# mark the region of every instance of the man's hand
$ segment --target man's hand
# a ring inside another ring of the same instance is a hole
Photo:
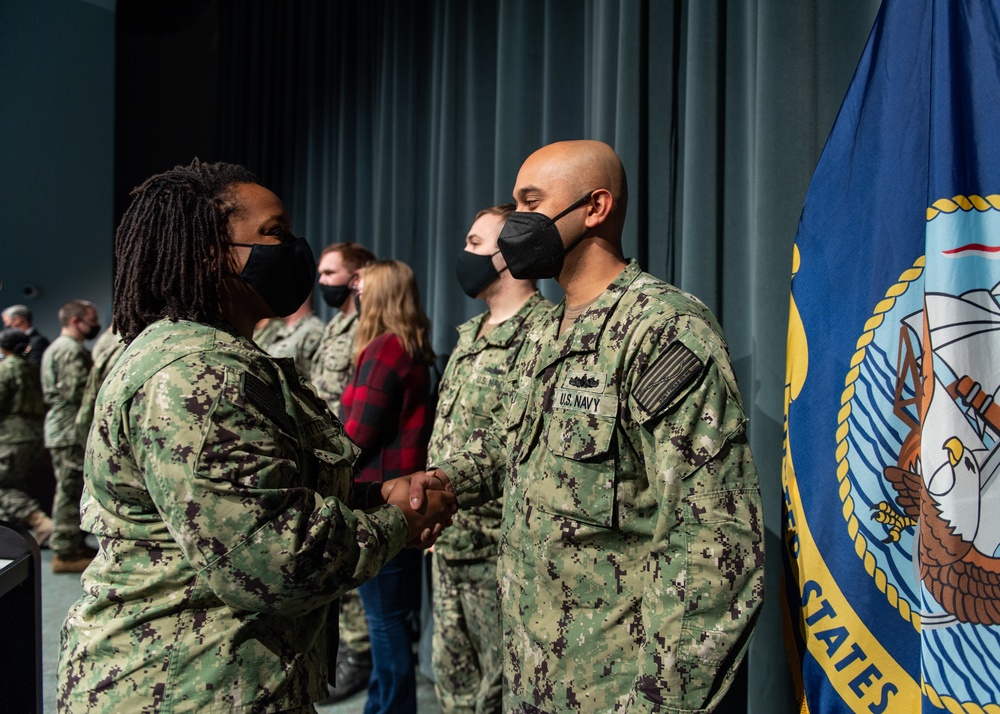
[[[432,475],[436,472],[418,472],[412,475],[388,481],[382,484],[381,493],[386,503],[399,507],[406,517],[408,528],[407,546],[426,548],[433,544],[444,528],[451,524],[451,517],[457,510],[456,499],[445,476],[440,471],[441,476]]]
[[[445,472],[439,469],[417,472],[403,478],[409,482],[409,496],[412,507],[417,510],[422,506],[425,493],[430,490],[445,490],[451,492],[452,488],[449,480]]]

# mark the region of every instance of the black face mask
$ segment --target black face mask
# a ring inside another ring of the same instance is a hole
[[[512,212],[498,236],[498,246],[513,277],[517,279],[540,279],[557,277],[562,268],[565,255],[587,235],[587,230],[565,247],[555,222],[572,211],[584,205],[591,199],[591,192],[552,218],[536,212]]]
[[[100,324],[93,324],[84,335],[85,340],[91,340],[95,338],[100,334],[101,328]]]
[[[319,284],[321,295],[325,303],[329,306],[334,308],[341,309],[350,295],[351,289],[350,284],[338,285],[327,285]]]
[[[231,245],[251,247],[251,253],[240,275],[252,286],[278,316],[285,317],[295,312],[303,303],[311,291],[316,271],[316,263],[308,242],[301,237],[290,241],[271,245],[236,243]]]
[[[471,298],[475,299],[487,287],[500,277],[500,273],[507,269],[506,267],[498,271],[494,266],[492,258],[496,253],[487,256],[473,253],[463,250],[458,254],[456,262],[456,276],[464,292]]]

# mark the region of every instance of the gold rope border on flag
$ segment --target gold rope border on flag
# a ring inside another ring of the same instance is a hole
[[[982,212],[993,210],[1000,210],[1000,195],[992,194],[985,197],[974,195],[968,197],[962,196],[956,196],[951,199],[940,199],[932,204],[926,211],[926,221],[930,221],[942,213],[950,214],[958,210],[968,211],[975,210]],[[977,714],[984,712],[991,714],[1000,713],[1000,706],[993,704],[989,704],[983,707],[971,702],[963,703],[950,696],[939,694],[932,686],[922,679],[921,688],[924,694],[935,706],[953,712],[965,712],[971,714]]]
[[[877,566],[875,558],[868,549],[868,541],[861,532],[860,523],[854,513],[854,502],[851,496],[851,483],[847,478],[850,468],[847,459],[849,448],[847,441],[849,430],[848,420],[852,411],[850,403],[855,393],[855,382],[860,374],[860,366],[865,358],[867,347],[874,339],[874,332],[883,323],[885,314],[893,308],[897,298],[905,293],[911,284],[921,276],[926,263],[925,256],[921,256],[913,264],[886,293],[886,297],[876,305],[873,316],[866,322],[864,331],[856,343],[856,351],[851,360],[841,399],[841,408],[838,414],[837,443],[836,455],[837,461],[837,475],[840,486],[839,490],[843,505],[843,515],[847,521],[849,535],[853,540],[858,557],[862,559],[866,572],[872,576],[877,587],[887,598],[890,605],[896,608],[904,619],[909,621],[918,632],[920,631],[920,616],[904,598],[900,598],[897,588],[889,582],[885,571]]]
[[[921,689],[935,707],[959,714],[997,714],[1000,710],[1000,705],[994,704],[980,705],[974,702],[969,702],[963,703],[950,696],[945,695],[941,695],[930,685],[923,681],[921,681]]]
[[[977,195],[967,196],[956,196],[951,199],[939,199],[926,209],[926,218],[928,222],[941,213],[953,213],[958,210],[968,211],[973,210],[981,211],[1000,210],[1000,195],[992,194],[984,198]]]
[[[850,495],[851,485],[847,478],[850,469],[846,459],[849,449],[846,439],[849,431],[847,421],[851,412],[850,402],[855,393],[854,383],[860,375],[860,365],[864,360],[867,348],[874,338],[874,331],[884,322],[884,315],[894,307],[897,298],[906,292],[912,282],[920,277],[926,265],[926,257],[921,255],[886,293],[886,297],[877,304],[872,317],[866,322],[864,331],[857,341],[841,400],[841,409],[838,415],[837,444],[838,478],[843,506],[843,514],[848,524],[848,532],[855,544],[855,551],[862,560],[866,570],[889,602],[920,632],[920,615],[912,610],[907,602],[899,597],[897,589],[889,583],[885,572],[877,566],[875,559],[868,550],[868,542],[860,531],[860,525],[854,513],[853,500]],[[1000,195],[992,194],[984,198],[978,195],[964,196],[936,200],[926,211],[926,221],[930,221],[942,213],[949,214],[958,211],[979,211],[1000,210]],[[948,695],[943,696],[921,677],[921,690],[935,706],[951,712],[971,714],[1000,714],[1000,705],[990,704],[983,707],[973,702],[964,703]]]

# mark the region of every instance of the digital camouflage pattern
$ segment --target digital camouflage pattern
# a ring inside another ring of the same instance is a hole
[[[343,392],[351,380],[354,365],[353,354],[356,333],[358,326],[358,316],[356,312],[348,316],[338,312],[327,325],[319,345],[314,355],[310,380],[317,394],[326,401],[332,412],[339,416]]]
[[[22,525],[33,514],[42,509],[38,501],[28,494],[26,490],[32,470],[42,456],[43,450],[41,438],[36,441],[11,444],[0,444],[0,519]]]
[[[525,712],[668,712],[709,710],[719,702],[743,658],[763,596],[763,519],[758,480],[745,431],[745,418],[726,345],[712,313],[696,299],[639,270],[634,260],[561,337],[558,333],[562,305],[536,324],[513,376],[513,399],[501,422],[486,432],[478,431],[466,451],[440,464],[451,479],[461,505],[480,502],[503,492],[504,506],[499,564],[504,652],[505,710]],[[677,360],[677,343],[698,358],[696,374],[687,359]]]
[[[370,577],[403,546],[408,532],[403,514],[392,505],[357,511],[348,507],[356,449],[327,408],[301,382],[289,360],[272,360],[249,341],[221,329],[191,322],[162,320],[151,325],[135,339],[115,365],[99,395],[87,454],[83,523],[99,540],[100,552],[83,576],[84,595],[71,609],[62,630],[58,676],[58,703],[60,712],[312,712],[311,702],[324,698],[329,662],[336,653],[336,597]]]
[[[76,428],[81,444],[86,444],[87,436],[93,420],[94,408],[99,390],[118,357],[124,352],[125,344],[109,327],[98,338],[93,347],[92,354],[93,363],[81,399],[81,405],[76,418]]]
[[[497,556],[470,561],[451,561],[435,556],[432,561],[433,593],[433,618],[432,665],[437,699],[443,714],[489,714],[502,711],[502,680],[500,608],[497,593]]]
[[[340,613],[339,630],[341,647],[347,649],[356,654],[369,654],[371,649],[366,617],[360,595],[354,590],[343,593],[340,604]]]
[[[38,368],[21,356],[10,355],[0,361],[0,519],[21,523],[40,508],[39,503],[24,491],[32,468],[41,455],[43,422],[45,411]]]
[[[75,422],[82,398],[83,392],[92,364],[91,354],[80,342],[66,335],[59,335],[42,354],[41,377],[44,398],[48,408],[44,424],[44,443],[47,448],[72,446],[80,444]]]
[[[338,311],[324,329],[320,342],[314,354],[310,371],[310,381],[316,393],[324,400],[335,415],[340,416],[342,395],[352,376],[354,367],[353,352],[358,324],[358,316],[356,312],[348,316]],[[344,593],[340,614],[340,633],[342,644],[353,652],[363,655],[370,652],[370,640],[366,616],[360,596],[355,592]]]
[[[266,352],[269,347],[275,340],[280,331],[284,326],[284,320],[276,317],[265,320],[255,328],[253,335],[253,340],[258,347]]]
[[[86,534],[80,527],[80,504],[83,488],[84,449],[80,444],[48,448],[55,477],[55,490],[52,508],[53,529],[49,541],[49,547],[55,554],[69,558],[76,551],[84,547]]]
[[[463,712],[484,714],[499,711],[501,695],[500,637],[496,566],[501,522],[501,502],[497,499],[456,512],[452,524],[436,541],[432,557],[434,578],[432,661],[437,696],[444,714]],[[459,338],[441,378],[437,408],[428,453],[428,463],[434,464],[461,450],[476,429],[486,429],[494,419],[492,415],[533,320],[553,306],[536,291],[515,314],[485,334],[478,336],[490,312],[484,313],[457,327]]]
[[[40,381],[38,368],[19,355],[10,355],[0,361],[0,444],[15,444],[42,440],[44,419],[46,410]]]
[[[41,378],[44,398],[48,408],[43,427],[45,447],[49,450],[55,476],[55,493],[52,509],[53,531],[48,545],[55,554],[65,557],[84,546],[85,534],[80,528],[80,498],[83,487],[83,447],[76,429],[76,419],[92,364],[91,354],[82,343],[66,335],[59,335],[44,352],[41,367]]]
[[[474,432],[487,429],[493,420],[493,414],[532,323],[538,315],[551,309],[553,305],[536,292],[515,314],[481,337],[477,336],[489,313],[484,313],[457,327],[459,338],[441,377],[435,419],[428,449],[428,464],[437,464],[463,449]],[[469,559],[497,556],[500,532],[501,504],[498,499],[481,505],[468,507],[455,514],[452,525],[441,534],[434,546],[435,554],[450,559]]]
[[[276,334],[273,340],[266,350],[271,356],[278,358],[292,358],[296,370],[303,379],[310,380],[312,360],[322,339],[326,325],[316,315],[310,314],[300,319],[290,326],[283,325]]]
[[[109,372],[114,361],[124,350],[125,344],[112,327],[108,327],[96,339],[91,350],[92,359],[95,365],[99,362],[107,367],[103,368],[105,375]]]

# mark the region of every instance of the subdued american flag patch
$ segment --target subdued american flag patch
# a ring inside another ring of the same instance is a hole
[[[675,341],[648,367],[636,386],[633,395],[635,400],[647,413],[654,415],[667,406],[678,392],[702,371],[703,364],[693,351],[679,341]]]
[[[262,415],[290,433],[295,433],[284,407],[283,400],[258,377],[248,372],[243,372],[241,380],[241,391],[244,398],[251,404],[260,411]]]

